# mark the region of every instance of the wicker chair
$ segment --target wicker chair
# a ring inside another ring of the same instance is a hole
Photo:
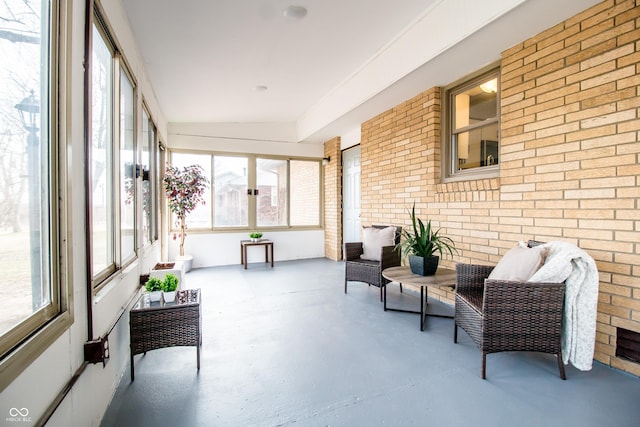
[[[486,379],[486,354],[507,351],[529,351],[556,354],[561,378],[566,379],[561,350],[561,335],[565,287],[564,283],[538,283],[491,280],[484,282],[494,267],[478,265],[457,264],[456,269],[457,274],[455,304],[454,342],[457,342],[458,327],[464,329],[482,352],[482,363],[481,378]]]
[[[380,288],[380,301],[382,301],[382,287],[390,282],[382,276],[382,271],[387,268],[401,265],[400,251],[395,249],[395,246],[386,246],[381,248],[381,261],[374,261],[361,259],[360,257],[363,253],[363,242],[349,242],[344,244],[345,266],[345,273],[344,292],[347,293],[347,281],[357,281],[366,283]],[[395,240],[396,246],[400,241],[400,233],[403,227],[396,227]],[[372,227],[381,229],[389,226],[373,225]]]

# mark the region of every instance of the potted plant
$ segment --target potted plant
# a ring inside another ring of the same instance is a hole
[[[179,238],[179,256],[175,260],[182,261],[187,272],[191,269],[192,256],[185,256],[184,249],[184,243],[187,229],[186,220],[187,215],[195,209],[199,203],[204,204],[205,202],[204,197],[205,191],[208,187],[209,182],[201,166],[197,165],[187,166],[181,169],[167,164],[163,180],[169,209],[175,216],[176,222],[179,232],[174,235],[174,239]]]
[[[249,234],[249,238],[250,236],[252,242],[256,242],[259,241],[263,234],[264,233],[258,232],[252,232]]]
[[[145,285],[145,289],[149,294],[150,301],[153,302],[160,301],[162,294],[163,281],[156,277],[150,277],[147,281]]]
[[[454,242],[450,238],[440,235],[440,230],[433,230],[430,220],[425,223],[415,215],[415,202],[409,216],[412,223],[412,230],[402,229],[401,235],[404,238],[399,245],[402,250],[403,257],[408,255],[411,271],[415,274],[426,276],[435,274],[439,263],[439,258],[445,253],[452,255],[456,251]]]
[[[177,276],[170,273],[165,275],[164,280],[162,283],[162,289],[164,301],[168,303],[174,302],[176,293],[178,287],[179,281]]]

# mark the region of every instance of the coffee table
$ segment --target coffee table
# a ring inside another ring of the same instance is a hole
[[[438,268],[436,274],[431,276],[423,276],[412,273],[409,267],[405,266],[388,268],[382,271],[383,277],[393,282],[403,285],[415,286],[420,288],[420,311],[409,310],[398,308],[392,308],[387,306],[386,288],[389,284],[383,285],[383,296],[384,310],[420,314],[420,330],[424,331],[425,322],[427,317],[453,318],[453,316],[430,313],[426,312],[428,292],[428,287],[455,286],[456,280],[456,274],[455,270],[442,268]]]
[[[142,294],[138,299],[130,311],[130,347],[131,381],[134,381],[134,355],[161,348],[173,346],[197,346],[197,368],[200,369],[200,348],[202,344],[202,318],[200,301],[200,289],[178,290],[173,303],[166,303],[162,300],[158,302],[151,302],[147,293]]]

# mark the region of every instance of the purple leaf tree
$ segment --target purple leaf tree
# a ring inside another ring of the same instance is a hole
[[[167,164],[163,181],[170,211],[175,215],[177,225],[179,229],[179,242],[180,256],[184,256],[184,242],[186,235],[186,216],[196,208],[198,204],[205,204],[204,196],[205,192],[209,185],[209,182],[201,166],[197,165],[187,166],[181,169]]]

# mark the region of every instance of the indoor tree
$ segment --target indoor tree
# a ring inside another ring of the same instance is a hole
[[[167,164],[163,181],[170,211],[175,215],[176,225],[179,229],[178,237],[179,239],[179,253],[182,258],[184,255],[184,242],[186,235],[186,216],[195,209],[198,204],[205,204],[204,194],[206,189],[208,188],[209,182],[201,166],[197,165],[186,166],[181,169]]]

